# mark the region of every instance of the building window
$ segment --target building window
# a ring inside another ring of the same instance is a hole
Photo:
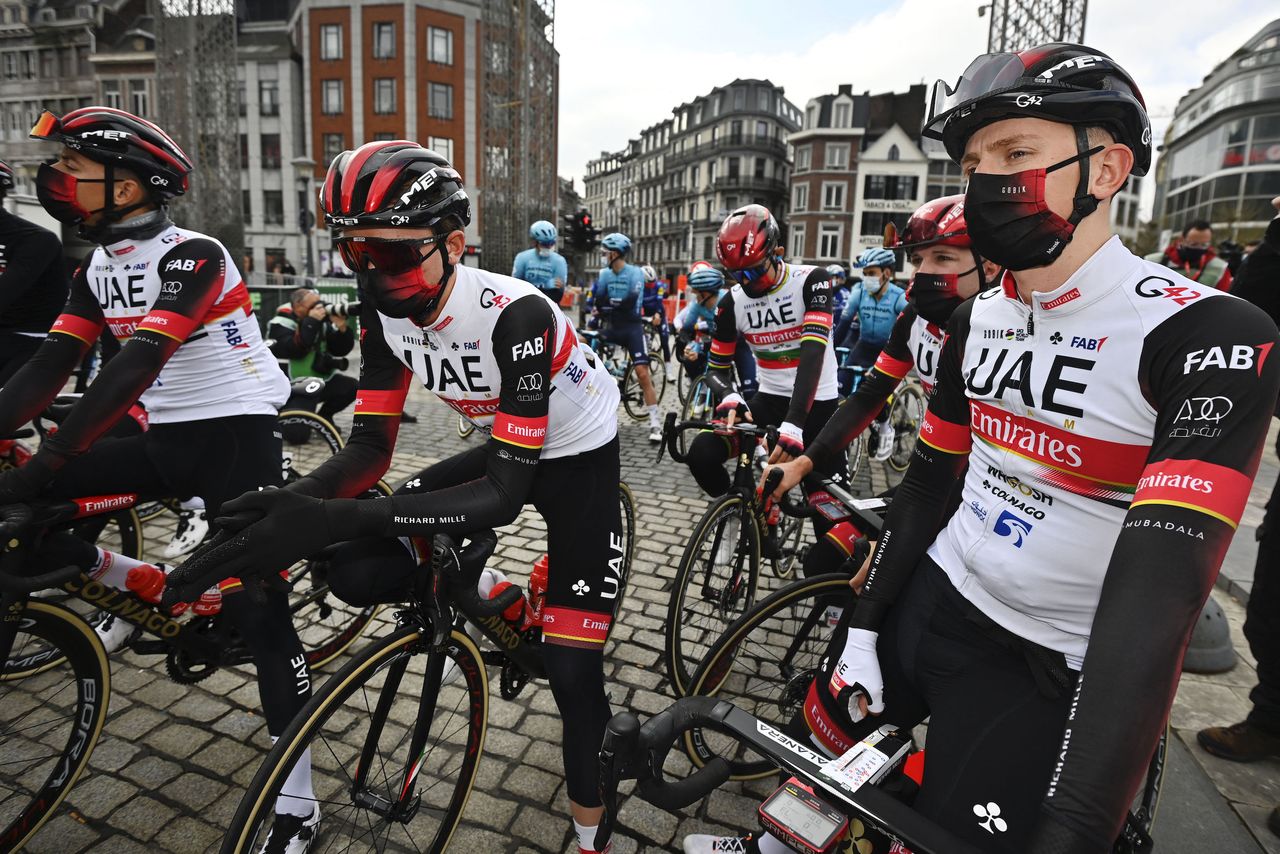
[[[453,65],[453,34],[451,30],[429,26],[427,38],[428,60],[433,63],[448,65]]]
[[[860,234],[870,236],[874,235],[879,236],[884,234],[885,225],[893,219],[892,214],[880,212],[867,212],[862,215]]]
[[[275,133],[269,134],[263,133],[261,137],[261,147],[262,169],[275,169],[281,168],[281,135]]]
[[[757,139],[767,139],[769,135],[768,125],[767,122],[761,121],[756,121],[756,135]]]
[[[827,143],[825,150],[825,168],[829,170],[842,170],[848,168],[849,146],[847,143]]]
[[[280,103],[279,92],[279,81],[272,79],[259,79],[259,102],[260,116],[279,116]]]
[[[398,135],[390,132],[379,132],[374,134],[374,141],[393,141],[397,139]]]
[[[807,145],[795,148],[795,171],[798,172],[809,170],[811,162],[812,147]]]
[[[767,162],[765,158],[761,157],[757,157],[755,160],[754,177],[758,179],[764,179],[765,175]]]
[[[888,161],[900,161],[900,148],[895,144],[890,146],[887,157]]]
[[[864,179],[864,186],[863,197],[866,199],[882,199],[886,198],[886,176],[882,175],[867,175]]]
[[[823,204],[822,206],[824,210],[843,210],[844,204],[844,200],[845,182],[824,182],[822,186],[823,190]]]
[[[841,257],[841,249],[843,225],[836,223],[822,223],[819,227],[819,236],[818,257],[826,259],[834,259]]]
[[[150,106],[149,89],[147,81],[142,79],[129,80],[132,111],[135,115],[146,117],[150,115]]]
[[[248,136],[245,134],[239,134],[240,152],[240,167],[243,171],[249,168],[249,153]]]
[[[373,26],[373,59],[393,59],[396,55],[395,22],[375,22]]]
[[[704,237],[703,250],[702,256],[705,260],[713,257],[713,238],[709,235]]]
[[[733,91],[733,111],[741,111],[745,109],[746,91],[742,88],[738,88]]]
[[[241,79],[238,82],[238,91],[237,95],[238,107],[238,112],[241,117],[247,116],[247,88],[245,80]]]
[[[345,150],[345,146],[343,134],[337,133],[327,133],[322,136],[323,148],[323,153],[326,166]]]
[[[790,228],[788,257],[793,261],[798,261],[804,256],[804,246],[806,234],[806,228],[805,224],[792,224]]]
[[[245,223],[249,223],[252,219],[251,190],[242,190],[242,216]]]
[[[429,83],[429,117],[438,119],[451,120],[453,116],[453,86],[449,84],[435,83]]]
[[[119,81],[110,80],[103,82],[103,101],[105,106],[116,109],[124,109],[123,97]]]
[[[323,80],[322,85],[322,113],[326,115],[340,115],[343,111],[343,86],[341,80]]]
[[[758,89],[758,109],[761,111],[768,112],[770,108],[771,98],[771,92],[766,89]]]
[[[283,225],[284,221],[282,190],[263,190],[263,221],[265,225]]]
[[[805,129],[810,129],[817,126],[818,118],[818,105],[812,105],[807,108],[806,112],[804,125]]]
[[[392,78],[380,78],[374,80],[374,114],[393,114],[397,111],[396,98],[396,80]]]
[[[727,178],[730,180],[734,180],[738,179],[740,175],[739,171],[740,161],[738,157],[729,157],[727,160]]]
[[[18,54],[14,52],[5,52],[3,55],[4,77],[9,80],[17,79],[18,75]]]
[[[441,155],[452,164],[453,162],[453,142],[452,138],[446,137],[431,136],[429,139],[429,145],[430,149]]]
[[[343,58],[342,33],[342,24],[325,24],[320,26],[320,60],[339,60]]]
[[[792,193],[792,212],[802,212],[807,210],[808,206],[808,192],[809,188],[808,184],[803,183],[794,185]]]
[[[835,104],[833,126],[837,128],[847,128],[851,127],[851,109],[852,105],[846,102]]]

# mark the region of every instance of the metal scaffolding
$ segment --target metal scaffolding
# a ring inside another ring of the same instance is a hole
[[[483,75],[480,189],[479,203],[483,244],[481,266],[491,271],[509,273],[513,256],[528,245],[526,228],[537,219],[555,220],[558,203],[556,132],[558,124],[558,56],[554,44],[554,0],[483,0]]]
[[[994,0],[980,9],[989,11],[991,17],[988,42],[988,52],[1012,52],[1049,42],[1083,42],[1087,0]]]
[[[235,0],[153,0],[151,5],[156,24],[156,64],[160,123],[195,162],[188,192],[174,203],[175,216],[187,227],[211,235],[225,244],[237,262],[242,258],[244,243],[239,154]]]

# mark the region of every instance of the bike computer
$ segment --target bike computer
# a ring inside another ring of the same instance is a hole
[[[846,816],[814,795],[813,790],[793,776],[789,781],[777,790],[762,803],[758,810],[759,818],[764,829],[801,854],[828,854],[834,850],[848,828],[848,820]]]

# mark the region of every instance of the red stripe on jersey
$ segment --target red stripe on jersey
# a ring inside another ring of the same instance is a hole
[[[846,558],[853,555],[860,532],[852,523],[846,520],[835,524],[825,535],[832,543],[843,552]]]
[[[403,409],[403,405],[408,392],[407,385],[399,389],[384,390],[364,389],[359,390],[355,403],[354,413],[368,415],[390,415],[399,416]]]
[[[946,421],[937,416],[931,411],[927,411],[920,430],[919,439],[934,448],[947,453],[960,454],[968,454],[971,448],[971,436],[969,426]]]
[[[814,324],[821,325],[828,328],[832,325],[832,316],[828,313],[811,311],[805,313],[803,317],[803,323],[808,324]]]
[[[539,450],[545,442],[548,416],[532,418],[518,416],[498,411],[492,426],[492,437],[501,441],[529,449]]]
[[[571,326],[566,331],[565,339],[561,346],[559,351],[554,355],[551,366],[551,374],[554,375],[560,372],[567,363],[578,342]]]
[[[138,331],[147,330],[157,332],[180,342],[185,340],[199,325],[198,321],[183,314],[161,310],[150,312],[137,326]]]
[[[811,732],[824,747],[833,754],[840,755],[852,749],[856,741],[845,732],[842,726],[828,711],[818,696],[818,692],[825,689],[819,685],[820,679],[815,679],[811,683],[803,708],[804,718]]]
[[[728,356],[733,355],[736,349],[736,341],[723,342],[713,338],[710,353],[714,356]]]
[[[882,349],[875,363],[874,368],[895,379],[902,379],[914,365],[912,358],[902,359],[895,358],[886,351]]]
[[[214,322],[238,310],[242,309],[248,312],[252,312],[252,302],[248,291],[242,280],[207,311],[202,323],[209,323]]]
[[[1142,471],[1131,507],[1147,504],[1167,504],[1201,511],[1222,520],[1235,529],[1250,493],[1253,479],[1234,469],[1200,460],[1165,459],[1148,465]]]
[[[1051,468],[1103,483],[1126,485],[1135,485],[1145,464],[1151,446],[1122,443],[1084,436],[1029,418],[1017,415],[979,401],[971,401],[971,430],[987,442]]]
[[[801,335],[802,326],[794,326],[785,329],[751,333],[743,333],[743,337],[751,344],[759,346],[765,346],[794,341]]]
[[[442,401],[460,413],[470,418],[478,418],[496,415],[501,398],[475,399],[451,398],[436,394]]]
[[[58,332],[69,335],[91,345],[96,341],[104,324],[71,314],[60,314],[50,328],[50,333]]]
[[[606,613],[591,612],[562,607],[545,606],[542,617],[543,638],[549,638],[552,642],[564,645],[597,647],[606,641],[612,617]]]

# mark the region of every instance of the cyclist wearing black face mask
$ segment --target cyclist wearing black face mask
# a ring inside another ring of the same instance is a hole
[[[1146,260],[1165,265],[1196,282],[1225,291],[1230,291],[1233,278],[1227,262],[1218,257],[1213,242],[1212,225],[1204,220],[1195,220],[1186,224],[1182,230],[1181,237],[1173,242],[1163,251],[1146,255]]]

